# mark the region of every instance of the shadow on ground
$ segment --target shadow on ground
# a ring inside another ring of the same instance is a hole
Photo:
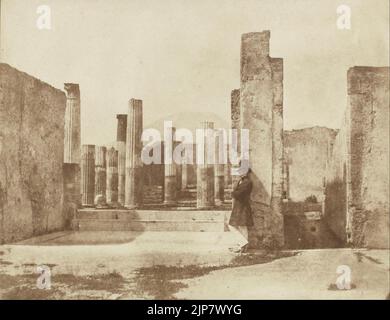
[[[227,265],[217,266],[201,266],[193,265],[181,267],[159,265],[146,268],[140,268],[136,270],[137,274],[137,279],[135,288],[137,296],[150,299],[175,299],[175,293],[182,289],[188,287],[181,280],[189,279],[203,276],[211,272],[224,269],[268,263],[277,259],[290,257],[298,254],[298,252],[275,252],[277,253],[255,254],[242,254],[233,259],[231,263]]]
[[[277,259],[294,256],[298,253],[276,252],[278,253],[250,254],[245,254],[235,257],[230,264],[218,266],[203,266],[193,265],[180,267],[159,265],[136,269],[132,277],[126,277],[115,270],[109,273],[84,276],[69,274],[53,274],[51,278],[52,285],[50,289],[38,289],[37,284],[38,274],[30,271],[36,268],[35,264],[28,264],[22,265],[24,274],[13,275],[5,274],[0,274],[0,299],[9,300],[50,300],[67,299],[71,300],[90,299],[175,299],[175,293],[186,286],[181,280],[196,278],[217,270],[267,263]],[[51,269],[55,269],[55,265],[50,265]]]
[[[106,274],[90,276],[77,276],[70,274],[64,274],[54,275],[51,280],[53,284],[50,289],[39,289],[37,286],[37,274],[12,275],[0,274],[0,298],[6,300],[35,300],[82,299],[115,299],[121,295],[126,286],[126,282],[122,275],[116,272]]]

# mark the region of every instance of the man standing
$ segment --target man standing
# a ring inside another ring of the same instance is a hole
[[[249,227],[254,225],[250,203],[250,197],[252,189],[252,182],[249,177],[250,170],[249,165],[245,166],[240,161],[240,168],[238,169],[238,173],[240,177],[236,184],[234,185],[232,193],[233,203],[233,207],[229,222],[229,229],[237,235],[237,245],[230,250],[237,252],[245,252],[247,248],[248,244],[248,227]]]

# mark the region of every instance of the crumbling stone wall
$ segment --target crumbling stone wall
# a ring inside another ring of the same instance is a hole
[[[254,217],[255,226],[250,235],[251,245],[260,247],[267,246],[277,247],[284,245],[283,232],[283,221],[281,205],[282,186],[283,136],[283,60],[269,57],[269,47],[270,31],[243,34],[241,44],[241,72],[240,105],[241,128],[249,130],[250,147],[249,154],[252,172],[249,176],[253,183],[253,190],[251,196],[251,205]]]
[[[348,105],[346,110],[345,123],[338,135],[332,152],[333,164],[327,182],[326,218],[335,233],[341,238],[358,247],[372,247],[389,248],[389,242],[389,104],[389,67],[354,67],[348,70]],[[334,207],[328,205],[333,202],[340,203],[340,210],[336,213]],[[341,193],[337,194],[337,182],[340,186]],[[343,231],[341,225],[346,225]]]
[[[0,243],[11,242],[63,228],[65,223],[63,208],[63,175],[64,139],[64,115],[66,104],[66,98],[63,92],[55,88],[13,68],[6,64],[0,64],[0,210]]]
[[[336,234],[343,244],[346,244],[347,240],[346,224],[347,210],[347,177],[346,173],[348,160],[347,131],[348,114],[346,111],[344,118],[342,127],[338,132],[334,142],[329,144],[330,155],[327,167],[325,189],[325,219],[330,229]]]
[[[317,127],[306,128],[297,130],[285,131],[284,134],[285,158],[285,164],[288,168],[289,173],[287,182],[289,193],[288,198],[294,201],[303,201],[309,196],[314,195],[318,201],[323,201],[324,187],[324,179],[326,175],[326,171],[329,154],[329,146],[334,143],[337,131],[329,128]]]

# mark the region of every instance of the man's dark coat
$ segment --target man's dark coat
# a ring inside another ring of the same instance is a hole
[[[233,189],[232,195],[233,201],[233,206],[232,213],[230,219],[229,224],[233,226],[253,226],[253,222],[252,213],[250,205],[250,196],[252,189],[252,182],[248,176],[242,176],[235,185]]]

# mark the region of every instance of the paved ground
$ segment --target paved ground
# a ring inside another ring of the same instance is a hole
[[[212,299],[347,299],[385,299],[389,293],[389,252],[385,250],[363,250],[341,249],[291,251],[276,253],[255,252],[245,255],[232,254],[228,249],[234,242],[230,233],[213,232],[148,232],[144,233],[112,232],[62,232],[28,240],[17,244],[0,246],[0,299],[143,299],[147,298],[172,299],[197,299],[201,298]],[[353,290],[337,290],[334,284],[337,278],[336,269],[340,265],[348,265],[351,269]],[[46,265],[50,267],[52,275],[52,285],[50,290],[37,289],[36,282],[38,277],[37,270],[38,265]]]

